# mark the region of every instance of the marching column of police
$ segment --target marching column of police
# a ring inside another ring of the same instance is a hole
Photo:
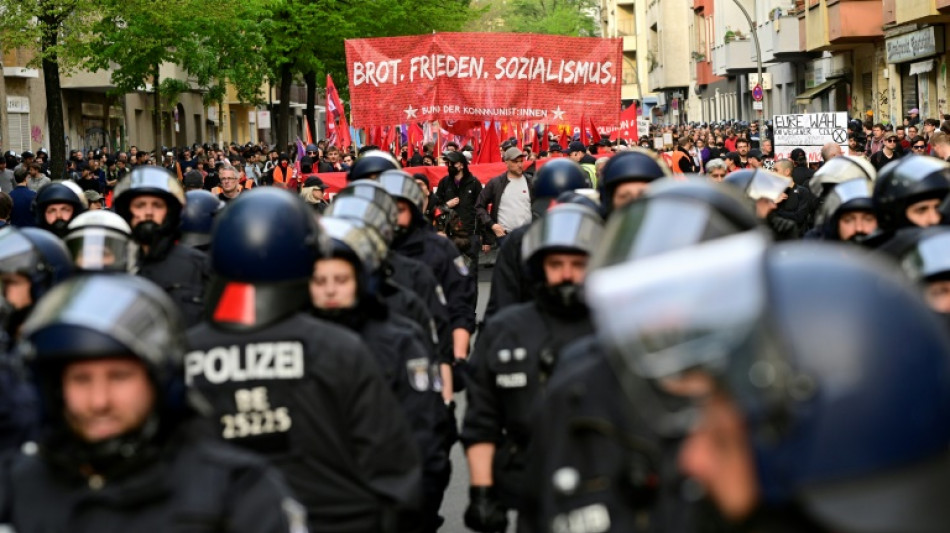
[[[907,156],[876,171],[861,158],[832,158],[802,187],[764,168],[732,172],[720,184],[696,175],[675,175],[651,153],[636,148],[611,157],[592,190],[588,173],[571,159],[548,160],[531,178],[533,223],[505,234],[494,270],[489,308],[469,356],[475,325],[475,286],[470,251],[436,232],[426,218],[426,195],[389,153],[368,151],[351,167],[347,186],[320,210],[278,186],[245,190],[226,204],[206,191],[184,191],[176,176],[159,167],[137,167],[115,187],[115,212],[88,211],[84,195],[70,182],[53,182],[40,190],[32,207],[39,228],[0,228],[0,349],[0,522],[24,533],[59,531],[433,532],[441,528],[440,506],[453,469],[448,454],[457,439],[465,449],[470,489],[464,524],[479,533],[517,531],[565,533],[723,531],[945,532],[950,510],[940,502],[950,485],[950,164],[927,156]],[[465,386],[468,404],[458,433],[453,396]],[[792,209],[778,206],[796,194]]]

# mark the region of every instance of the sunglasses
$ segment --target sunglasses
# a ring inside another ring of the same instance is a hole
[[[926,145],[914,145],[911,147],[915,150],[924,150],[926,147]]]
[[[884,142],[892,142],[892,143],[897,141],[897,139],[895,138],[889,138],[884,140],[886,141]]]

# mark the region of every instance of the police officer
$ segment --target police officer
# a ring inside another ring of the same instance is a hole
[[[945,326],[950,326],[950,245],[950,229],[941,226],[927,229],[921,232],[913,245],[901,258],[901,265],[912,281],[918,283],[928,304],[944,321]]]
[[[820,208],[825,198],[837,184],[859,178],[864,179],[870,183],[874,183],[877,178],[877,173],[872,165],[864,157],[844,156],[837,156],[827,161],[816,171],[810,181],[805,183],[817,200],[816,207]]]
[[[743,234],[664,256],[603,270],[591,276],[588,295],[604,343],[627,393],[627,406],[649,413],[647,419],[687,435],[678,452],[679,469],[697,483],[732,529],[752,531],[943,531],[950,517],[947,507],[928,504],[944,495],[950,470],[947,458],[950,430],[943,422],[950,414],[950,337],[900,273],[872,257],[808,243],[787,243],[770,247],[757,237]],[[748,296],[741,299],[724,297],[738,289]]]
[[[75,278],[58,286],[38,306],[23,330],[23,351],[32,368],[36,386],[43,399],[43,437],[7,462],[0,480],[0,521],[23,533],[51,531],[171,531],[187,527],[191,531],[269,532],[299,530],[304,520],[301,506],[294,501],[279,474],[259,458],[206,438],[189,420],[180,368],[184,347],[177,311],[165,293],[149,282],[131,275],[97,275]]]
[[[687,531],[692,521],[691,507],[682,505],[679,483],[658,484],[658,475],[676,461],[660,452],[661,435],[647,423],[643,412],[619,401],[624,391],[603,348],[593,335],[566,346],[539,409],[526,471],[526,485],[534,488],[524,497],[522,509],[526,531],[558,531],[577,523],[605,524],[602,531],[619,532],[666,530]],[[605,228],[603,240],[591,262],[591,271],[627,262],[636,262],[698,243],[748,231],[762,231],[749,202],[733,189],[715,184],[698,176],[683,181],[668,179],[655,181],[641,198],[613,213]]]
[[[77,270],[92,271],[133,272],[137,250],[131,235],[131,230],[126,222],[118,215],[110,211],[102,210],[95,210],[80,214],[69,224],[69,231],[63,240]]]
[[[223,439],[265,455],[282,470],[294,492],[307,509],[312,531],[343,532],[372,531],[410,531],[419,524],[420,460],[408,426],[372,355],[356,335],[341,327],[309,316],[309,280],[325,242],[312,212],[293,192],[264,186],[242,194],[221,213],[215,226],[210,254],[214,277],[210,285],[206,321],[188,331],[190,351],[185,357],[185,382],[208,401],[217,432]]]
[[[410,318],[428,334],[434,363],[449,365],[454,362],[451,331],[445,297],[432,269],[422,262],[391,251],[388,246],[393,241],[398,213],[395,202],[379,183],[367,180],[359,180],[346,187],[337,195],[327,211],[328,215],[362,222],[374,229],[387,245],[387,254],[383,267],[384,279],[379,289],[379,294],[394,313]],[[444,387],[440,378],[437,386],[442,388],[443,396],[447,404],[452,402],[452,386]]]
[[[37,193],[32,208],[37,227],[47,230],[62,238],[68,232],[68,224],[73,218],[86,210],[88,206],[87,201],[81,190],[75,183],[68,181],[50,183],[40,189]]]
[[[472,360],[474,375],[469,385],[468,402],[461,438],[466,450],[470,474],[470,502],[465,514],[466,525],[473,530],[487,532],[505,531],[505,509],[518,509],[522,493],[533,489],[526,486],[522,480],[527,457],[525,453],[531,440],[532,408],[557,364],[560,351],[564,345],[593,331],[580,293],[588,261],[601,236],[603,223],[598,213],[584,206],[568,204],[553,208],[545,217],[532,224],[522,243],[522,252],[531,280],[538,285],[536,301],[507,307],[487,323],[479,338]]]
[[[652,153],[646,150],[638,148],[634,148],[616,155],[607,162],[603,169],[603,175],[599,183],[599,188],[605,213],[609,213],[629,203],[642,195],[649,183],[655,180],[672,175],[669,167]]]
[[[387,248],[375,231],[358,222],[328,217],[320,219],[321,228],[330,240],[330,253],[316,261],[310,283],[311,302],[316,316],[346,327],[359,335],[369,348],[409,422],[422,459],[423,473],[422,483],[424,500],[423,531],[434,532],[442,522],[439,509],[451,472],[448,450],[455,439],[456,428],[437,391],[433,389],[433,371],[439,371],[431,365],[424,334],[416,325],[404,317],[393,315],[379,296],[378,288],[383,281],[381,271]]]
[[[424,220],[423,209],[425,198],[411,175],[399,170],[390,170],[380,174],[378,181],[396,201],[398,210],[396,236],[391,246],[396,252],[418,260],[431,266],[445,294],[449,313],[454,357],[458,360],[467,357],[471,333],[475,326],[476,280],[471,276],[465,259],[448,239],[435,233],[434,229]]]
[[[14,341],[18,338],[18,331],[31,312],[34,306],[53,286],[67,278],[73,271],[69,253],[62,241],[50,232],[37,228],[18,228],[11,226],[5,226],[0,231],[0,286],[3,292],[0,301],[0,315],[7,342]],[[8,347],[6,343],[0,343],[0,354]]]
[[[878,224],[871,197],[872,183],[863,178],[856,178],[836,185],[826,197],[816,216],[815,226],[805,237],[832,241],[842,241],[862,243],[871,235],[877,231]]]
[[[144,166],[136,168],[115,187],[114,210],[130,224],[133,238],[140,247],[137,264],[138,274],[165,289],[180,308],[185,324],[195,324],[201,319],[204,302],[204,290],[210,275],[206,256],[197,250],[176,243],[180,230],[181,213],[185,205],[185,196],[181,185],[173,174],[159,167]]]
[[[938,206],[950,190],[950,164],[935,158],[923,156],[909,156],[889,164],[882,169],[874,187],[873,202],[878,214],[878,224],[885,233],[892,234],[900,229],[913,226],[924,227],[939,224],[941,219]]]
[[[212,230],[215,217],[227,205],[208,190],[199,189],[185,192],[185,205],[182,212],[180,228],[181,234],[179,244],[191,247],[206,253],[210,247]]]
[[[790,179],[763,169],[743,169],[731,173],[723,180],[724,184],[734,187],[754,202],[756,214],[772,231],[776,239],[785,240],[798,238],[798,227],[795,221],[779,216],[777,212],[778,205],[787,200],[787,188],[794,186],[794,182]]]
[[[532,300],[534,286],[526,278],[521,254],[522,240],[530,225],[525,225],[510,232],[498,252],[492,274],[490,293],[484,316],[485,321],[507,306]],[[541,217],[562,193],[586,187],[588,183],[588,177],[582,168],[572,160],[560,159],[546,163],[539,171],[534,180],[534,201],[532,205],[532,215],[536,218]]]

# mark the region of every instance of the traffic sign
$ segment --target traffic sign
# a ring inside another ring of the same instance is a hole
[[[763,90],[761,84],[757,84],[752,91],[752,96],[755,101],[762,101],[764,96]]]

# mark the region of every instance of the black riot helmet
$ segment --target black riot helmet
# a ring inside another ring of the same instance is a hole
[[[357,281],[357,300],[355,308],[346,310],[316,309],[316,315],[333,320],[341,318],[340,314],[365,313],[370,316],[381,317],[385,314],[385,307],[381,302],[378,291],[383,279],[383,267],[388,248],[376,231],[369,227],[362,221],[325,216],[320,219],[321,229],[329,244],[322,258],[333,258],[344,259],[353,266]]]
[[[543,165],[536,175],[533,184],[535,199],[556,199],[561,193],[589,187],[589,180],[586,172],[576,163],[569,159],[562,158],[552,160]]]
[[[840,240],[838,223],[842,215],[850,212],[861,211],[874,213],[872,197],[872,183],[864,178],[858,178],[836,184],[826,196],[824,201],[819,209],[815,219],[815,227],[820,228],[824,238],[828,240]]]
[[[610,212],[613,208],[613,197],[615,189],[622,183],[633,182],[649,182],[672,175],[668,166],[654,154],[646,150],[634,147],[629,150],[615,155],[604,165],[599,184],[601,191],[602,202],[605,207],[605,211]]]
[[[873,183],[877,178],[877,173],[873,166],[863,157],[842,155],[833,158],[826,162],[818,169],[810,180],[808,186],[815,198],[822,202],[835,186],[840,183],[856,179],[863,179],[869,183]]]
[[[861,251],[810,243],[786,243],[771,247],[756,234],[743,234],[592,273],[586,289],[602,343],[627,396],[654,426],[675,435],[692,429],[698,401],[673,402],[657,387],[685,374],[711,377],[697,401],[722,393],[741,414],[757,478],[758,498],[765,513],[770,508],[800,509],[807,517],[831,531],[941,531],[950,520],[950,508],[930,504],[950,486],[950,427],[943,423],[950,415],[950,338],[904,277],[889,265]]]
[[[950,228],[937,226],[924,229],[917,233],[914,244],[900,257],[900,262],[903,269],[913,281],[923,283],[950,280]]]
[[[943,200],[950,189],[950,164],[933,157],[911,155],[892,162],[882,168],[874,187],[873,199],[880,227],[886,232],[890,233],[913,224],[906,216],[907,209],[915,203],[931,199]]]
[[[589,256],[593,254],[600,242],[603,234],[603,221],[598,212],[580,204],[567,203],[554,206],[544,216],[531,224],[522,241],[521,255],[532,278],[538,282],[544,282],[544,273],[541,267],[541,261],[545,255],[552,253],[562,253],[581,254]]]
[[[710,182],[703,177],[693,176],[685,179],[664,179],[653,183],[644,196],[618,211],[608,220],[602,245],[591,262],[592,268],[600,268],[664,253],[735,234],[760,228],[751,204],[735,189]]]
[[[364,198],[371,201],[382,209],[386,215],[391,218],[392,224],[395,226],[398,215],[398,208],[395,200],[386,189],[383,185],[376,181],[368,180],[362,180],[348,184],[345,188],[338,192],[334,199],[349,196],[355,196]]]
[[[551,313],[569,318],[578,318],[586,316],[587,312],[583,299],[581,279],[565,277],[557,280],[547,278],[544,265],[545,258],[553,254],[585,255],[589,259],[599,245],[603,232],[603,220],[598,212],[580,204],[567,203],[553,207],[541,218],[532,223],[525,234],[521,246],[521,253],[528,276],[536,286],[537,303]],[[584,272],[588,270],[585,261]]]
[[[72,464],[90,464],[101,474],[121,471],[148,447],[155,447],[172,427],[190,413],[185,396],[182,363],[185,348],[184,333],[177,308],[162,289],[143,278],[127,274],[100,274],[75,277],[55,287],[37,306],[23,327],[20,352],[31,368],[41,399],[44,425],[51,430],[46,452]],[[143,425],[127,433],[96,442],[85,442],[71,435],[63,415],[62,372],[69,363],[107,358],[131,358],[143,363],[155,391],[155,404]]]
[[[133,237],[139,244],[153,248],[165,248],[178,236],[181,214],[186,201],[184,191],[176,176],[161,166],[137,166],[115,186],[114,193],[114,211],[127,221],[132,228]],[[164,220],[160,223],[148,220],[133,224],[130,206],[133,200],[142,196],[152,196],[162,199],[165,203],[167,210]],[[150,255],[163,252],[149,250]]]
[[[269,325],[306,308],[309,298],[307,286],[316,259],[323,251],[325,244],[312,210],[297,195],[282,189],[263,187],[244,192],[218,215],[213,229],[210,256],[213,274],[206,311],[206,317],[218,327],[239,330],[249,330]]]
[[[395,228],[398,214],[396,205],[394,200],[386,194],[391,208],[385,209],[378,204],[366,198],[351,194],[342,196],[338,194],[327,208],[325,215],[334,217],[364,222],[376,231],[387,245],[392,242],[395,235]]]
[[[379,182],[394,199],[406,201],[410,206],[413,213],[413,222],[416,224],[422,224],[424,219],[424,208],[426,199],[419,186],[411,175],[406,172],[399,170],[389,170],[380,174],[378,178]]]
[[[8,335],[10,339],[16,338],[19,327],[32,311],[35,305],[52,287],[66,279],[73,271],[73,265],[66,247],[62,241],[50,232],[37,228],[19,228],[8,225],[0,229],[0,274],[20,274],[30,281],[30,304],[17,308],[6,298],[4,292],[0,291],[0,326]],[[0,339],[0,348],[5,348],[3,339]],[[4,333],[0,331],[0,337],[4,337]]]
[[[70,221],[88,208],[88,203],[81,189],[74,183],[70,181],[58,181],[49,183],[38,191],[31,207],[38,227],[49,231],[61,238],[65,236],[68,230],[68,225]],[[52,223],[48,223],[45,216],[47,208],[55,204],[65,204],[71,206],[73,210],[72,216],[65,220],[57,220]]]
[[[179,242],[184,245],[206,251],[210,246],[214,220],[217,214],[225,207],[225,203],[209,191],[201,189],[189,191],[185,194],[186,204],[181,216],[181,238]]]
[[[351,167],[347,176],[347,181],[352,182],[363,179],[375,179],[382,173],[388,170],[399,170],[401,167],[397,160],[390,154],[381,150],[370,150],[360,155]]]

